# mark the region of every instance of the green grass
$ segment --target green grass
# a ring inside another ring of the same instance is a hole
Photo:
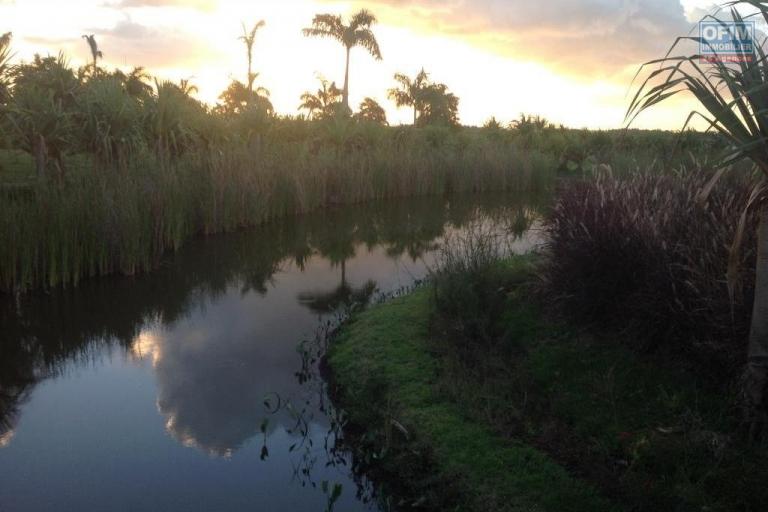
[[[371,473],[376,477],[416,479],[403,488],[416,496],[424,489],[422,470],[444,486],[430,496],[435,510],[456,506],[462,510],[501,510],[762,511],[768,501],[768,450],[765,445],[747,445],[738,432],[738,413],[727,390],[714,388],[711,381],[687,368],[673,354],[643,354],[630,350],[615,337],[576,330],[531,298],[530,282],[538,266],[535,258],[517,258],[502,265],[504,313],[497,318],[499,336],[491,346],[479,346],[458,334],[435,307],[430,287],[358,315],[342,331],[329,359],[338,388],[340,405],[349,411],[352,425],[365,426],[368,438],[379,431],[378,444],[390,445],[391,434],[386,434],[390,418],[402,423],[412,436],[387,453],[400,465],[394,470]],[[410,452],[425,453],[431,463],[391,455]],[[444,484],[459,477],[460,490]],[[408,471],[405,460],[415,465]]]
[[[589,486],[569,476],[566,471],[540,451],[523,443],[507,441],[492,433],[487,427],[467,416],[465,411],[439,394],[436,387],[440,371],[440,364],[429,351],[429,320],[431,308],[428,289],[422,289],[411,295],[362,313],[344,329],[332,347],[329,361],[343,396],[342,403],[349,408],[354,422],[357,409],[384,406],[369,401],[371,397],[360,390],[386,387],[392,417],[429,448],[438,474],[424,476],[447,482],[459,477],[461,509],[480,510],[556,510],[561,511],[606,510],[610,508]],[[359,418],[370,418],[372,412],[368,410],[359,414]]]

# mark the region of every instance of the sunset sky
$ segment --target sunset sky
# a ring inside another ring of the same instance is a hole
[[[232,78],[245,79],[245,51],[240,41],[241,25],[264,19],[267,24],[258,34],[255,49],[255,68],[260,74],[257,84],[268,88],[278,113],[296,114],[301,92],[317,89],[317,73],[339,83],[343,81],[344,52],[337,42],[304,38],[300,29],[309,25],[314,13],[348,14],[364,6],[379,17],[375,30],[384,59],[378,63],[362,50],[353,51],[350,84],[350,103],[355,106],[368,95],[385,106],[391,123],[410,122],[411,113],[397,108],[385,97],[395,71],[414,75],[423,65],[435,80],[444,82],[461,98],[460,115],[463,124],[478,125],[493,115],[502,121],[511,121],[522,112],[542,115],[552,121],[574,127],[615,128],[622,125],[630,81],[640,63],[663,55],[676,36],[687,34],[711,4],[708,0],[548,0],[541,2],[525,0],[378,0],[341,2],[298,0],[269,1],[203,0],[0,0],[0,32],[13,31],[16,59],[30,59],[35,53],[54,54],[63,49],[74,65],[82,65],[90,56],[82,34],[94,33],[105,56],[102,66],[129,68],[140,64],[159,77],[171,79],[189,78],[199,89],[199,98],[212,104]],[[643,115],[637,127],[679,128],[691,104],[679,100]]]

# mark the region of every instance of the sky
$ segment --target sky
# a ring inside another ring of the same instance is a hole
[[[360,48],[352,51],[350,77],[350,103],[353,107],[369,96],[385,106],[391,124],[410,123],[412,112],[398,108],[386,97],[396,71],[413,76],[424,66],[433,80],[445,83],[460,99],[460,121],[466,125],[481,125],[492,116],[505,123],[518,118],[521,113],[541,115],[555,123],[578,128],[621,128],[632,79],[641,63],[664,55],[676,36],[688,34],[706,11],[712,8],[711,0],[371,0],[365,1],[283,0],[0,0],[0,33],[11,31],[14,35],[13,49],[17,60],[30,60],[35,53],[55,54],[62,50],[76,67],[91,58],[82,34],[94,34],[104,55],[102,66],[128,69],[140,65],[161,79],[188,79],[199,88],[198,98],[213,105],[231,79],[246,80],[245,46],[238,39],[243,27],[262,19],[267,23],[258,33],[254,50],[254,69],[260,73],[256,83],[269,89],[277,113],[296,114],[301,93],[318,89],[318,76],[343,83],[344,50],[336,41],[305,38],[301,32],[318,12],[348,15],[363,7],[373,12],[379,20],[374,28],[384,59],[378,62]],[[640,116],[634,127],[679,129],[693,105],[689,100],[675,99]]]

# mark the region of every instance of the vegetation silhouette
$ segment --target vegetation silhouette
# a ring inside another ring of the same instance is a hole
[[[310,37],[317,37],[334,39],[344,46],[346,54],[344,84],[342,90],[342,105],[349,111],[349,78],[350,56],[351,50],[356,47],[362,47],[377,60],[382,60],[380,48],[371,28],[377,21],[375,16],[369,11],[362,9],[351,16],[349,21],[346,25],[341,16],[329,14],[318,14],[313,19],[311,27],[303,29],[303,35]]]

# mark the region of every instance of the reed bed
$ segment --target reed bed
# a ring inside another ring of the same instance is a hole
[[[515,145],[494,143],[479,131],[470,132],[459,129],[393,129],[358,125],[338,145],[331,142],[319,124],[311,134],[299,134],[299,140],[279,130],[262,138],[261,144],[229,143],[214,149],[189,152],[170,163],[160,161],[151,151],[134,153],[124,168],[101,168],[96,160],[81,159],[77,167],[70,166],[64,181],[46,180],[33,184],[23,193],[6,194],[0,202],[0,289],[7,291],[75,284],[83,278],[113,273],[132,274],[152,269],[165,251],[176,250],[190,237],[232,231],[274,219],[337,205],[399,197],[516,190],[544,190],[554,182],[556,164],[552,156],[535,151],[521,152]]]
[[[741,252],[737,252],[739,275],[731,289],[727,277],[732,244],[739,221],[752,188],[749,178],[721,180],[703,202],[700,195],[710,178],[706,173],[690,172],[667,176],[644,173],[618,179],[609,177],[568,183],[562,187],[548,224],[548,264],[544,272],[549,290],[579,320],[602,324],[625,333],[645,350],[660,348],[685,351],[695,363],[714,375],[723,375],[739,368],[744,356],[753,298],[757,213],[749,213]]]

